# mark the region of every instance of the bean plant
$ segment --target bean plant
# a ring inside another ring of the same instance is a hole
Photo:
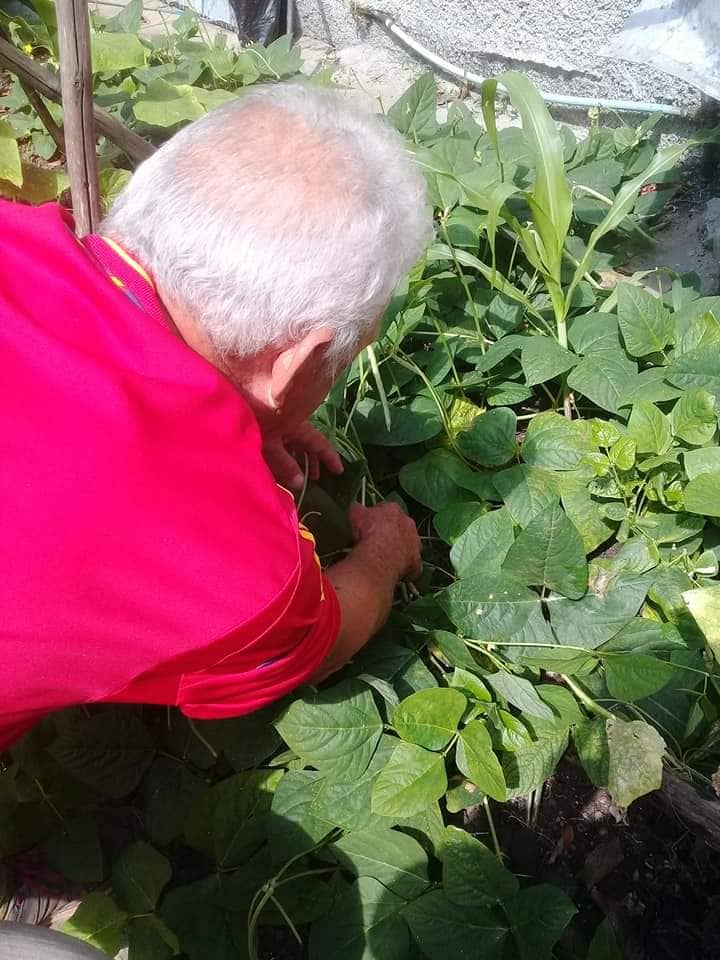
[[[560,939],[577,908],[562,890],[510,872],[495,825],[503,804],[514,803],[533,822],[547,781],[569,751],[590,782],[607,790],[618,816],[638,798],[660,787],[666,767],[708,789],[720,761],[720,583],[720,443],[720,296],[703,296],[694,274],[620,272],[632,245],[648,241],[648,231],[679,183],[678,162],[690,147],[718,136],[715,130],[661,150],[656,125],[602,127],[595,117],[585,140],[554,122],[528,79],[511,72],[500,79],[522,124],[499,129],[498,85],[484,84],[479,119],[459,100],[439,120],[435,79],[423,75],[392,108],[385,120],[401,131],[426,178],[437,227],[432,246],[395,294],[377,343],[362,354],[334,389],[316,418],[346,458],[350,492],[368,504],[390,497],[401,501],[418,522],[426,546],[424,573],[415,590],[404,590],[385,629],[340,674],[256,714],[227,721],[190,721],[174,710],[120,706],[76,708],[47,719],[9,753],[0,775],[0,856],[36,856],[88,893],[64,929],[113,956],[127,946],[130,960],[260,960],[267,927],[286,927],[312,960],[545,960],[575,957]],[[96,93],[128,122],[160,139],[225,96],[236,96],[243,83],[269,81],[298,69],[297,52],[288,46],[232,52],[197,40],[184,19],[165,40],[139,42],[133,4],[99,30],[99,52],[131,45],[138,62],[99,59]],[[1,124],[35,143],[38,121],[17,94]],[[588,960],[616,960],[619,955],[606,922],[589,945]],[[27,44],[28,20],[14,18],[11,33]],[[467,814],[485,825],[477,836],[464,829]],[[108,148],[108,170],[124,175]]]

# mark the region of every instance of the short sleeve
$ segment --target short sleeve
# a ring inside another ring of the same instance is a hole
[[[253,712],[282,697],[309,679],[327,657],[339,634],[341,621],[340,607],[335,591],[323,573],[315,549],[315,542],[309,531],[300,524],[298,528],[298,547],[301,564],[297,586],[289,602],[285,607],[276,611],[276,619],[265,632],[250,644],[245,643],[237,652],[230,652],[212,665],[202,670],[183,674],[179,685],[177,704],[187,716],[200,719],[218,719]],[[232,635],[226,639],[228,648],[232,646],[233,639]]]

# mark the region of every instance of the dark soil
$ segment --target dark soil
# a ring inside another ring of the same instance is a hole
[[[578,913],[562,943],[569,957],[584,957],[593,932],[607,915],[625,960],[720,960],[720,855],[674,816],[668,815],[652,795],[634,803],[624,818],[618,821],[607,794],[590,785],[579,767],[566,759],[545,786],[535,824],[527,826],[524,800],[495,809],[496,829],[509,866],[518,874],[562,887],[578,906]],[[475,816],[468,810],[466,827],[484,837],[487,827],[480,807]]]

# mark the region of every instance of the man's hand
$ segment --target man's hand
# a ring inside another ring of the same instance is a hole
[[[333,474],[343,473],[343,466],[341,458],[329,440],[307,421],[288,431],[278,431],[264,438],[263,453],[266,461],[278,483],[292,490],[299,490],[303,487],[306,456],[309,480],[318,480],[321,463]]]
[[[355,504],[351,507],[349,516],[356,545],[362,547],[362,552],[370,555],[390,577],[394,576],[396,581],[417,579],[422,572],[421,543],[414,521],[403,512],[398,504],[387,502],[374,507],[368,508]]]

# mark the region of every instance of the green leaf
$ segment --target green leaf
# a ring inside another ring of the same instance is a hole
[[[323,818],[322,811],[316,811],[315,804],[323,784],[323,778],[316,771],[300,770],[290,770],[282,777],[272,798],[267,830],[273,862],[283,862],[289,858],[310,850],[332,830],[333,823]]]
[[[404,899],[412,899],[422,893],[429,885],[426,853],[417,841],[405,834],[386,827],[376,826],[365,831],[348,834],[329,847],[342,865],[359,877],[372,877],[384,884],[386,888]]]
[[[694,619],[705,637],[708,648],[714,655],[716,660],[720,663],[720,584],[703,588],[690,590],[683,593],[683,598]]]
[[[514,539],[513,524],[509,511],[504,507],[482,515],[472,522],[467,528],[455,541],[450,552],[450,559],[459,577],[471,576],[486,570],[499,574],[500,568]]]
[[[514,900],[504,905],[511,927],[520,960],[552,960],[553,948],[577,910],[574,904],[559,887],[546,884],[540,884],[521,890]]]
[[[612,352],[593,353],[581,360],[568,376],[568,386],[601,408],[616,414],[620,412],[621,400],[633,384],[633,379],[637,374],[637,365],[628,359],[614,346]]]
[[[442,890],[433,890],[421,896],[405,906],[402,913],[422,954],[430,960],[445,960],[449,957],[458,958],[469,958],[482,956],[482,960],[500,960],[507,930],[490,911],[475,905],[470,908],[453,903]]]
[[[553,412],[545,412],[537,415],[530,422],[522,446],[522,457],[526,464],[552,470],[574,470],[588,454],[594,452],[592,445],[579,429],[577,423]]]
[[[428,139],[435,135],[437,128],[436,114],[437,110],[437,86],[433,72],[428,72],[418,78],[389,109],[387,115],[389,120],[399,132],[414,140]]]
[[[443,866],[443,890],[448,899],[457,905],[471,909],[479,904],[490,905],[510,900],[517,894],[519,887],[518,880],[485,845],[465,830],[449,825],[445,829],[440,855]]]
[[[358,404],[354,421],[362,440],[370,444],[395,447],[417,444],[431,439],[441,433],[443,425],[435,402],[430,398],[416,395],[406,406],[392,405],[391,410],[391,425],[388,431],[382,403],[366,398]]]
[[[62,925],[61,932],[73,937],[113,956],[119,951],[122,946],[128,915],[119,909],[109,897],[98,893],[91,893],[84,899],[71,918]]]
[[[443,758],[414,744],[400,741],[387,765],[380,773],[373,787],[372,800],[372,811],[382,816],[399,817],[409,817],[421,812],[430,804],[441,797],[447,789],[447,780]]]
[[[182,834],[184,821],[195,797],[204,787],[203,782],[192,774],[185,765],[160,757],[150,768],[144,782],[145,802],[145,826],[149,839],[159,846],[165,846]]]
[[[587,960],[624,960],[618,947],[615,939],[610,921],[606,918],[597,927],[591,943],[587,957]]]
[[[135,100],[133,111],[136,118],[143,123],[160,128],[167,128],[202,117],[206,111],[194,92],[195,88],[185,85],[174,85],[161,78],[151,81],[144,92]]]
[[[503,756],[503,770],[508,790],[507,799],[526,795],[532,790],[540,786],[551,776],[564,753],[568,742],[568,734],[566,730],[560,730],[546,736],[542,736],[524,746],[519,746],[514,752],[506,752]]]
[[[452,545],[458,539],[471,523],[486,511],[486,504],[478,502],[459,502],[452,502],[435,514],[433,518],[433,524],[438,535],[446,544]]]
[[[185,839],[189,846],[203,853],[219,867],[235,866],[247,859],[265,840],[265,825],[274,789],[283,776],[283,772],[262,770],[236,774],[217,783],[195,798],[185,824]]]
[[[643,654],[615,654],[604,659],[606,682],[611,695],[621,701],[633,703],[650,696],[663,688],[674,675],[675,670],[672,664],[656,657]]]
[[[129,926],[128,943],[129,948],[128,955],[130,960],[169,960],[180,953],[179,941],[175,935],[158,916],[152,915],[147,917],[137,917],[132,919]]]
[[[597,787],[606,787],[609,779],[609,748],[605,720],[598,718],[593,718],[575,726],[573,730],[573,740],[578,756],[585,772],[592,783]]]
[[[104,877],[102,851],[96,822],[91,816],[81,816],[65,821],[62,831],[48,838],[43,845],[43,854],[49,866],[57,870],[70,881],[81,884],[100,882]]]
[[[467,636],[479,641],[489,641],[509,638],[523,626],[539,602],[537,595],[505,574],[495,575],[489,574],[458,581],[445,590],[439,597],[440,604],[457,628]]]
[[[177,936],[183,955],[187,955],[190,960],[233,960],[246,957],[247,931],[247,916],[242,914],[242,904],[238,903],[238,892],[230,887],[230,882],[223,877],[214,874],[201,880],[171,889],[163,898],[161,909],[162,919]],[[249,904],[248,891],[243,888],[240,892],[246,911]],[[261,876],[255,885],[259,886],[265,878]]]
[[[651,580],[645,575],[619,573],[614,577],[598,577],[589,593],[580,600],[574,601],[559,597],[551,597],[548,606],[552,629],[560,644],[593,650],[614,636],[638,611],[643,603]]]
[[[613,526],[604,518],[600,505],[591,496],[588,490],[586,478],[566,471],[560,478],[562,504],[569,519],[580,535],[585,553],[590,553],[607,540],[613,534]]]
[[[625,436],[618,439],[608,451],[608,456],[611,462],[621,470],[630,470],[634,466],[637,452],[637,444],[635,440]]]
[[[154,911],[163,890],[171,878],[172,870],[170,863],[166,858],[151,846],[143,841],[136,841],[122,851],[113,868],[112,881],[113,891],[125,908],[133,914],[148,913]]]
[[[629,437],[635,441],[638,453],[664,454],[669,450],[672,444],[672,433],[669,420],[658,408],[648,401],[641,400],[634,403],[627,427]]]
[[[276,723],[276,727],[290,748],[307,762],[338,781],[351,782],[365,772],[382,733],[382,722],[370,690],[361,682],[350,680],[319,692],[309,692],[293,701]]]
[[[516,439],[517,419],[515,413],[507,407],[497,407],[475,418],[469,427],[459,432],[456,439],[460,452],[470,459],[485,466],[500,466],[512,458],[516,451]]]
[[[155,750],[145,726],[137,716],[120,708],[111,708],[81,722],[59,736],[49,750],[61,766],[82,782],[113,798],[121,798],[135,789],[154,756]]]
[[[527,715],[546,720],[553,720],[553,714],[550,708],[541,700],[532,684],[527,680],[516,676],[506,671],[499,672],[487,675],[486,679],[496,693],[503,697],[511,704]]]
[[[143,0],[129,0],[131,1],[114,16],[108,19],[105,24],[105,32],[114,33],[137,34],[140,29],[142,21],[143,5]]]
[[[666,367],[652,367],[640,372],[633,380],[631,385],[624,392],[619,402],[620,407],[629,406],[639,400],[645,400],[655,403],[664,402],[677,399],[681,395],[682,391],[666,382]]]
[[[662,299],[653,295],[643,287],[622,281],[616,288],[618,320],[628,354],[637,357],[643,357],[653,353],[661,353],[673,339],[674,325],[670,312],[663,306]]]
[[[494,478],[495,485],[514,521],[524,527],[536,516],[557,500],[559,492],[559,482],[557,476],[550,471],[524,464],[520,464],[496,474]]]
[[[684,454],[684,464],[687,475],[690,480],[703,474],[716,473],[720,473],[720,447],[708,447],[708,448],[686,451]]]
[[[472,469],[450,451],[442,449],[433,449],[420,459],[405,465],[400,471],[399,478],[403,490],[419,502],[433,510],[439,511],[449,503],[470,499],[473,494],[480,499],[494,498],[495,495],[491,480],[486,478],[479,472]]]
[[[224,753],[234,770],[239,771],[257,766],[274,752],[281,743],[281,738],[272,723],[278,713],[277,704],[240,717],[209,721],[195,721],[196,727],[207,740]]]
[[[23,184],[23,176],[20,152],[12,129],[6,120],[0,118],[0,180],[6,180],[19,187]]]
[[[544,383],[560,375],[573,367],[577,363],[579,358],[558,343],[554,338],[542,336],[525,337],[521,350],[521,364],[528,386]]]
[[[96,74],[101,73],[114,74],[126,69],[141,67],[145,65],[147,54],[147,49],[140,41],[136,33],[104,32],[91,34],[92,71]]]
[[[608,789],[613,800],[619,807],[627,808],[635,799],[660,788],[662,780],[662,760],[665,750],[665,742],[658,732],[645,721],[634,721],[626,722],[616,718],[607,722],[607,733],[609,749],[609,770]]]
[[[544,586],[572,599],[579,599],[587,591],[588,571],[582,538],[557,501],[531,520],[509,549],[503,564],[503,570],[518,582],[535,586]]]
[[[705,390],[717,398],[720,397],[720,343],[713,344],[697,348],[677,357],[667,369],[666,377],[669,382],[685,390],[696,389]]]
[[[460,691],[448,688],[438,688],[418,691],[402,701],[393,713],[392,722],[399,736],[403,739],[431,750],[440,750],[447,745],[455,733],[467,706],[466,698]]]
[[[310,960],[328,960],[335,957],[347,960],[406,960],[410,940],[407,925],[399,913],[406,903],[373,877],[360,877],[357,882],[346,889],[337,899],[331,914],[313,924],[311,929],[309,950]]]
[[[364,830],[377,821],[371,810],[372,789],[379,772],[385,767],[398,741],[393,737],[383,735],[367,770],[359,779],[350,783],[339,783],[335,780],[322,778],[314,784],[310,801],[309,813],[325,824],[326,831],[331,824],[349,832]],[[283,832],[282,817],[276,825],[271,817],[271,839],[277,831]],[[319,839],[323,836],[321,822],[316,830],[310,831]],[[281,842],[276,845],[278,853],[282,853],[283,847]],[[273,809],[278,798],[279,788],[274,798]]]
[[[637,523],[638,530],[659,544],[668,543],[672,544],[681,542],[697,535],[704,528],[705,520],[687,513],[672,513],[661,507],[650,507]]]
[[[684,506],[689,513],[715,517],[720,517],[720,473],[700,474],[689,482],[684,490]]]
[[[456,750],[456,762],[459,770],[487,795],[500,802],[506,800],[506,791],[505,780],[501,766],[492,748],[492,741],[484,721],[473,720],[461,731]]]

